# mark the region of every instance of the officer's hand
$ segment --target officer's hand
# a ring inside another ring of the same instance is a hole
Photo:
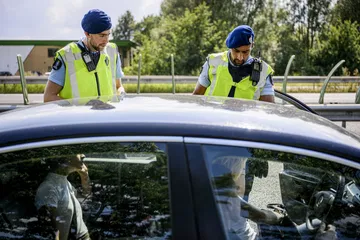
[[[83,163],[80,169],[77,170],[77,171],[81,177],[87,178],[88,176],[88,170],[87,166]]]
[[[315,240],[336,240],[338,239],[336,233],[335,228],[336,230],[335,226],[328,224],[330,225],[326,225],[325,223],[322,223],[319,228],[317,233],[315,237]]]
[[[123,86],[122,86],[118,88],[117,91],[117,95],[126,95],[125,88],[124,90]]]
[[[252,159],[253,160],[249,160],[249,168],[248,170],[249,174],[254,175],[257,177],[262,178],[262,177],[266,178],[268,174],[268,162],[266,161],[264,161]]]
[[[271,210],[263,209],[262,210],[266,216],[264,222],[267,224],[273,225],[281,223],[284,217],[285,216],[281,214]]]

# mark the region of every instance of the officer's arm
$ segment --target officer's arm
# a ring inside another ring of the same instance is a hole
[[[121,67],[121,59],[119,54],[117,54],[116,67],[116,86],[117,94],[122,94],[120,93],[125,92],[125,90],[123,86],[122,85],[121,81],[121,77],[123,77],[123,73]]]
[[[259,97],[261,98],[258,100],[263,101],[274,103],[275,101],[274,96],[272,95],[264,95]]]
[[[210,86],[211,83],[210,82],[208,74],[209,66],[208,60],[207,58],[203,66],[199,77],[198,80],[197,84],[193,92],[193,95],[204,95],[208,86]]]
[[[116,79],[116,84],[117,94],[121,94],[123,91],[125,94],[125,90],[121,83],[121,78],[117,78],[119,79]]]
[[[61,100],[62,98],[58,96],[62,88],[63,87],[57,84],[52,82],[53,81],[48,80],[45,90],[44,95],[44,102],[48,102],[52,101]]]
[[[267,76],[265,85],[263,89],[262,90],[261,95],[259,99],[260,101],[264,101],[273,103],[275,102],[274,95],[273,83],[272,76],[270,75],[268,76]]]
[[[193,92],[193,95],[204,95],[207,88],[203,86],[198,82],[197,83],[197,84]]]
[[[52,69],[50,75],[49,75],[47,84],[45,89],[44,96],[44,102],[54,101],[59,100],[63,99],[62,98],[58,96],[58,95],[62,89],[65,83],[65,64],[63,64],[63,60],[61,60],[61,57],[57,57],[59,58],[56,58],[52,66]]]
[[[257,223],[276,224],[280,222],[283,218],[283,215],[277,213],[270,210],[261,209],[249,203],[242,199],[241,200],[241,215],[244,217],[248,218]]]
[[[43,206],[38,210],[38,217],[39,223],[41,226],[42,232],[43,230],[46,235],[46,233],[50,233],[56,240],[60,238],[60,233],[57,227],[56,210],[56,208],[55,207]]]

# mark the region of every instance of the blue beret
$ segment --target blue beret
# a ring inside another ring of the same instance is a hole
[[[229,48],[237,48],[244,45],[249,45],[254,42],[254,39],[255,35],[251,27],[247,25],[241,25],[237,27],[230,32],[226,40],[226,46]]]
[[[96,34],[111,29],[112,25],[111,22],[111,18],[104,12],[98,9],[93,9],[84,15],[84,16],[81,23],[83,30],[91,34]]]

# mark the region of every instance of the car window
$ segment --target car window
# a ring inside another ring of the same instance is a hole
[[[203,150],[213,188],[213,192],[223,224],[226,233],[229,239],[252,239],[259,237],[266,239],[303,239],[307,237],[313,238],[319,233],[321,224],[325,224],[330,229],[334,228],[339,239],[354,239],[360,235],[360,168],[355,168],[331,161],[327,161],[323,159],[284,152],[261,149],[226,146],[204,145]]]
[[[165,143],[141,142],[133,143],[98,143],[69,145],[31,149],[0,154],[0,208],[1,212],[0,223],[0,238],[53,239],[56,235],[61,239],[75,238],[80,239],[119,239],[142,238],[152,239],[170,237],[171,233],[168,167],[167,147]]]

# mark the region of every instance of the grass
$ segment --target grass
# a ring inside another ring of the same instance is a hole
[[[291,83],[287,85],[287,93],[319,93],[322,87],[322,83],[315,83],[311,84],[303,83]],[[358,83],[346,83],[342,84],[338,83],[329,83],[326,90],[327,93],[343,93],[356,92],[360,84]],[[140,84],[140,93],[172,93],[172,84],[150,84],[146,83],[144,84]],[[2,84],[0,87],[0,93],[22,93],[22,89],[20,84]],[[195,87],[196,83],[192,84],[177,84],[175,90],[176,93],[191,93]],[[28,93],[43,93],[45,88],[45,84],[28,84],[27,89]],[[137,84],[124,84],[124,87],[127,93],[137,93]],[[282,90],[282,83],[275,83],[275,89]]]
[[[286,89],[288,93],[320,93],[323,83],[290,83],[292,84],[287,84],[287,88]],[[359,83],[333,83],[329,82],[327,86],[326,91],[328,93],[347,93],[356,92],[360,85]],[[282,91],[282,83],[275,83],[275,89]]]

